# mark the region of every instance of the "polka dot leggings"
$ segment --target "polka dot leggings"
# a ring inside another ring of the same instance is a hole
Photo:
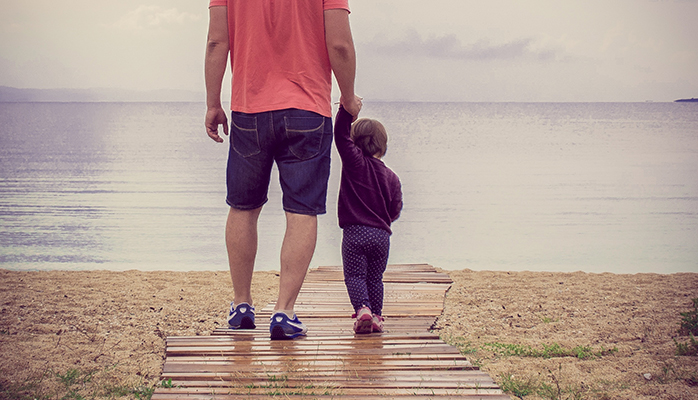
[[[386,230],[360,225],[354,225],[343,228],[342,254],[345,284],[353,307],[356,312],[364,306],[369,307],[374,314],[382,315],[384,288],[382,279],[387,265],[390,243],[390,235]]]

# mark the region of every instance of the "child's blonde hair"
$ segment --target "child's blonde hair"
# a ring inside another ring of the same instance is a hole
[[[361,118],[354,122],[351,128],[351,137],[355,144],[355,145],[359,147],[365,155],[370,157],[375,156],[382,158],[385,154],[387,150],[387,145],[388,139],[385,127],[377,120],[366,118]]]

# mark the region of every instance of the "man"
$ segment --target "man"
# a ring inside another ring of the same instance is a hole
[[[271,339],[291,339],[306,334],[307,329],[294,313],[294,306],[315,248],[317,233],[317,215],[325,213],[325,208],[332,136],[331,109],[331,73],[335,75],[341,94],[340,103],[356,118],[362,105],[354,93],[355,54],[348,16],[348,0],[298,0],[292,1],[254,0],[210,0],[210,21],[205,63],[207,106],[205,124],[208,136],[216,142],[224,142],[218,133],[218,125],[223,125],[224,134],[228,135],[226,112],[221,107],[221,86],[229,55],[233,73],[232,82],[230,145],[227,175],[229,213],[226,225],[226,244],[234,293],[228,321],[232,329],[255,329],[254,310],[250,289],[257,249],[257,223],[262,207],[266,202],[272,164],[277,163],[287,224],[281,251],[279,295],[270,323]]]

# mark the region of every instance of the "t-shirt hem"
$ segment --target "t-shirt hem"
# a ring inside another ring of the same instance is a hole
[[[235,112],[239,112],[249,114],[254,114],[258,113],[282,110],[289,109],[295,109],[313,112],[318,114],[324,117],[332,118],[331,110],[324,110],[320,108],[306,105],[296,104],[280,104],[261,107],[243,107],[239,106],[231,105],[230,110]]]

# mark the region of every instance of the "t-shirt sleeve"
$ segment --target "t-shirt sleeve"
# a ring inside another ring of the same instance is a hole
[[[348,4],[348,0],[323,0],[323,9],[325,10],[336,9],[343,9],[349,12],[350,12],[349,6]],[[213,1],[217,1],[215,0],[210,0]]]
[[[220,6],[227,6],[227,0],[210,0],[209,7]]]

